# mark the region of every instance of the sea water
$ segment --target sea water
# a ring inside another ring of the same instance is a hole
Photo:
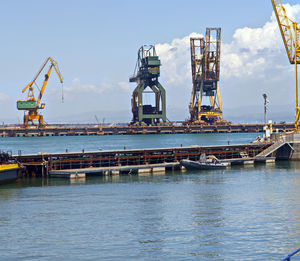
[[[214,171],[168,172],[164,174],[140,176],[135,175],[96,177],[80,180],[29,178],[18,180],[18,182],[0,186],[0,260],[168,260],[280,260],[299,246],[300,230],[300,162],[278,162],[273,164],[249,166],[240,166]],[[107,149],[166,147],[193,145],[218,145],[250,143],[258,134],[186,134],[184,135],[150,135],[122,136],[38,137],[10,138],[0,138],[2,150],[11,150],[15,154],[19,149],[24,153],[51,152],[61,152],[67,148],[71,151]]]

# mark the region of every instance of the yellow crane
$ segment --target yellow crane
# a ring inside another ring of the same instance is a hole
[[[27,99],[23,101],[24,100],[17,100],[17,110],[24,110],[24,127],[27,128],[28,126],[28,122],[34,124],[33,120],[38,120],[39,124],[39,127],[44,127],[43,116],[37,112],[40,109],[44,109],[45,105],[44,103],[40,103],[50,76],[53,67],[61,83],[63,83],[63,78],[59,70],[58,65],[56,61],[50,57],[48,57],[41,68],[38,72],[34,78],[22,91],[22,94],[28,90]],[[50,66],[46,74],[41,88],[40,89],[36,82],[39,76],[42,72],[48,63],[50,63]],[[34,85],[38,90],[39,92],[37,101],[34,94]]]
[[[298,104],[298,87],[297,70],[297,66],[300,62],[300,51],[299,40],[300,28],[298,24],[287,16],[286,11],[281,1],[282,0],[271,0],[276,17],[282,37],[288,57],[291,64],[294,64],[295,68],[295,126],[295,131],[299,130],[298,124],[300,113],[300,107]]]

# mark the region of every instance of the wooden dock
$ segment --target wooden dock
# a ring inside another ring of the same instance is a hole
[[[86,177],[86,175],[92,176],[97,175],[97,176],[102,175],[111,175],[134,174],[142,174],[164,173],[167,169],[171,170],[180,169],[180,165],[178,161],[173,163],[152,164],[146,165],[138,165],[124,166],[102,167],[85,168],[79,169],[56,170],[49,171],[49,177],[72,178],[81,178]]]
[[[198,160],[201,154],[213,155],[223,162],[230,164],[250,164],[264,160],[256,158],[257,155],[272,145],[272,143],[260,143],[258,144],[226,145],[227,146],[195,146],[151,149],[115,150],[110,151],[80,152],[72,153],[68,152],[62,153],[43,153],[27,155],[15,155],[11,157],[24,166],[24,175],[31,176],[69,176],[72,174],[76,174],[101,175],[137,173],[163,171],[167,169],[178,169],[180,160],[185,159]]]
[[[107,167],[97,167],[77,169],[57,170],[53,170],[48,173],[49,177],[56,178],[63,178],[74,179],[85,178],[88,176],[97,176],[120,175],[141,175],[160,174],[164,173],[168,170],[178,170],[185,171],[184,167],[180,165],[180,162],[175,162],[173,163],[167,163],[144,165],[121,166]],[[252,165],[256,163],[274,163],[276,158],[272,157],[273,158],[254,158],[222,160],[221,162],[226,164],[228,168],[233,165]]]

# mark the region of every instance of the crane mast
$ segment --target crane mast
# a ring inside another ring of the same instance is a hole
[[[223,122],[222,104],[219,86],[220,74],[221,39],[221,28],[206,28],[206,33],[205,38],[190,38],[191,62],[192,80],[193,86],[190,104],[189,106],[190,114],[190,121],[195,124],[203,123],[207,124],[211,124]],[[205,99],[209,101],[205,104]]]
[[[36,75],[33,79],[22,91],[22,94],[28,90],[27,96],[26,100],[17,100],[17,110],[24,110],[24,127],[27,128],[28,126],[28,121],[34,123],[33,120],[38,120],[39,124],[39,127],[44,127],[43,116],[37,112],[40,109],[44,109],[45,105],[44,103],[40,103],[42,98],[50,76],[53,67],[61,83],[63,83],[63,78],[59,70],[58,65],[56,61],[50,57],[48,57]],[[49,69],[45,75],[45,79],[44,80],[41,88],[37,85],[36,81],[48,63],[50,63]],[[34,93],[35,87],[38,89],[39,93],[38,98],[37,100]]]
[[[300,108],[298,104],[298,79],[297,66],[300,62],[300,52],[299,39],[300,29],[299,25],[288,17],[285,9],[281,1],[282,0],[271,0],[275,14],[279,27],[284,44],[290,64],[294,64],[295,68],[295,120],[294,124],[295,126],[295,130],[298,131],[299,127],[298,125],[300,113]]]

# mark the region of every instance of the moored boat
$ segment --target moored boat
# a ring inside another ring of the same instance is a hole
[[[181,160],[180,163],[183,166],[187,169],[190,170],[202,170],[221,169],[225,169],[226,167],[226,165],[225,164],[220,162],[217,158],[213,156],[211,157],[206,157],[206,155],[204,154],[202,154],[199,161],[194,161],[186,159]]]
[[[0,155],[0,183],[9,182],[14,180],[18,178],[18,174],[20,169],[21,169],[18,163],[11,161],[8,153],[1,152]]]
[[[19,172],[20,168],[18,164],[3,164],[1,165],[0,166],[0,181],[1,183],[4,182],[12,181],[16,179],[17,179],[18,175],[18,170]]]

